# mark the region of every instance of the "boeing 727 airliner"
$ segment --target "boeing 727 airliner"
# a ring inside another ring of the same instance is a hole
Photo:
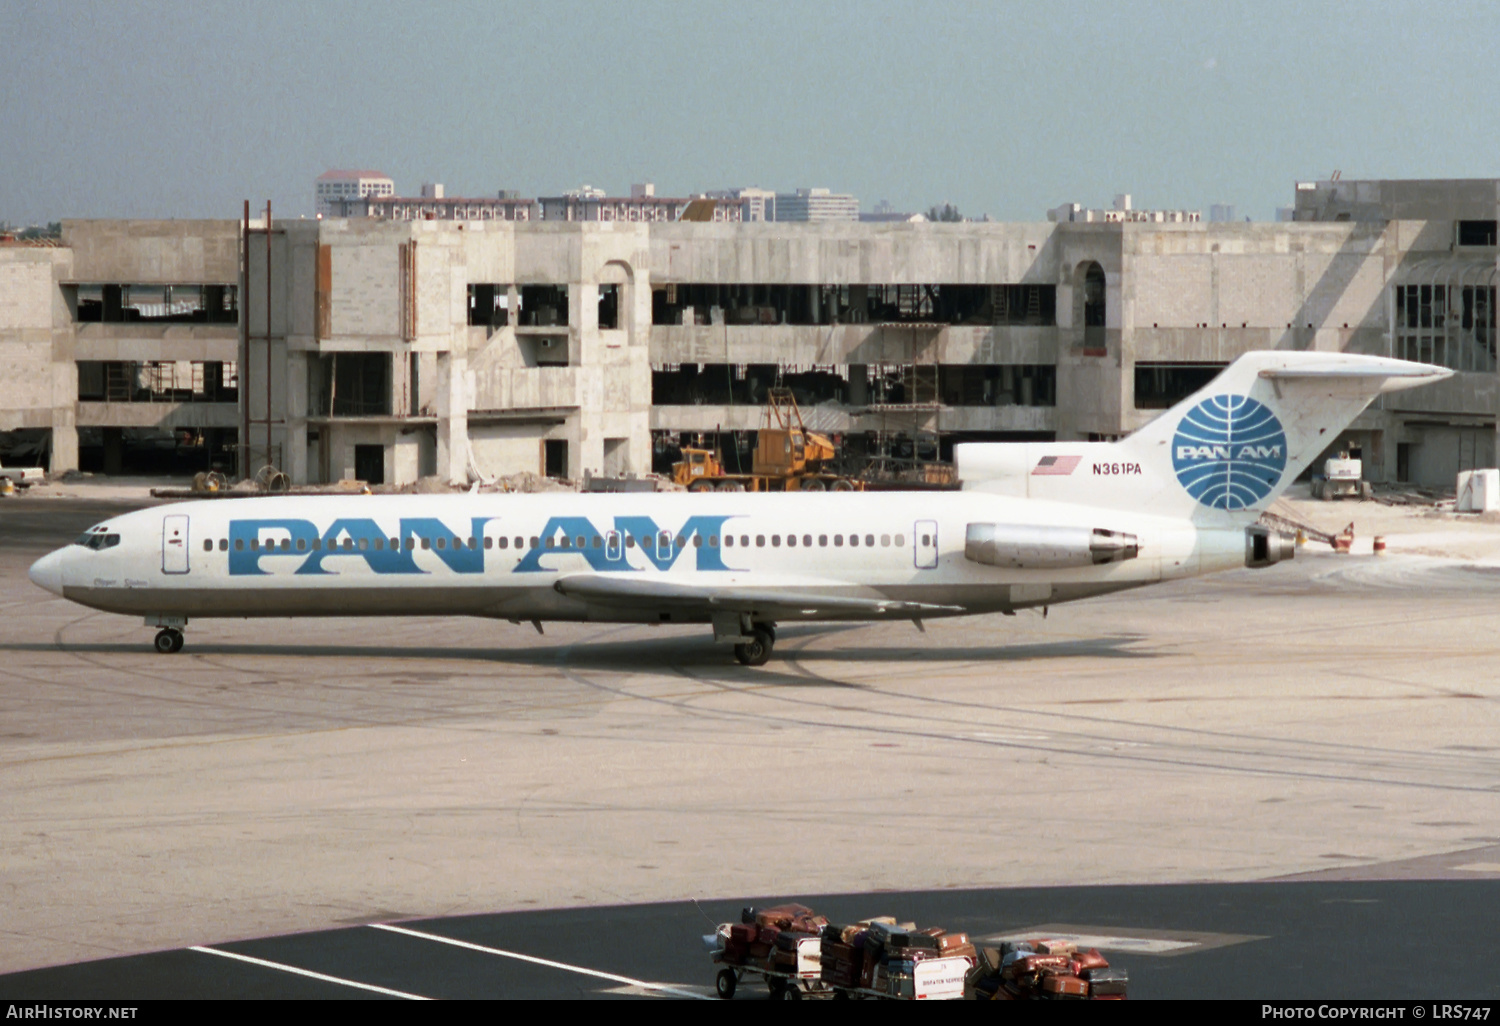
[[[1040,607],[1230,568],[1268,566],[1293,556],[1293,540],[1256,524],[1259,515],[1377,395],[1438,380],[1452,373],[1439,367],[1362,355],[1255,351],[1235,361],[1211,383],[1129,437],[1115,443],[970,443],[956,447],[962,492],[812,493],[501,494],[279,497],[188,502],[151,508],[110,519],[32,565],[30,579],[50,592],[95,609],[144,617],[160,653],[179,652],[189,618],[339,616],[468,615],[522,622],[704,623],[752,667],[770,659],[777,621],[923,620]]]

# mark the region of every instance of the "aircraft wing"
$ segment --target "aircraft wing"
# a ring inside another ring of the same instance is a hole
[[[862,614],[897,615],[911,617],[962,612],[962,607],[884,599],[877,599],[818,594],[813,592],[761,588],[715,587],[640,579],[623,579],[613,576],[577,574],[559,579],[553,586],[563,595],[592,602],[620,605],[649,604],[659,606],[743,612],[765,615],[797,615],[802,616]]]

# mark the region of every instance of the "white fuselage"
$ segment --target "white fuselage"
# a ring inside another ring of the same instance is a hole
[[[92,531],[119,541],[94,547],[75,543],[44,558],[31,571],[37,583],[88,607],[149,618],[459,614],[523,620],[588,620],[618,622],[708,622],[712,611],[653,601],[600,602],[562,593],[556,582],[578,574],[607,581],[657,582],[707,591],[753,589],[786,597],[876,599],[943,607],[926,615],[958,615],[1039,606],[1245,565],[1244,526],[1205,527],[1189,520],[974,492],[786,494],[709,493],[286,497],[198,501],[156,507],[112,518]],[[971,524],[1077,527],[1130,533],[1140,540],[1137,557],[1101,565],[1001,568],[965,557],[965,535]],[[805,613],[781,609],[776,620],[912,619],[911,611],[820,608],[811,600]]]

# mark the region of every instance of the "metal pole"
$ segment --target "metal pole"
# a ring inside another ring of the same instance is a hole
[[[239,314],[239,360],[237,372],[238,385],[237,394],[240,416],[240,429],[237,447],[237,464],[238,476],[242,479],[249,477],[249,396],[248,392],[249,308],[248,284],[249,280],[248,258],[249,238],[249,202],[246,198],[243,205],[241,255],[238,304]]]
[[[266,334],[265,338],[266,350],[266,443],[265,462],[267,466],[272,466],[272,284],[272,221],[271,202],[268,198],[266,206]]]

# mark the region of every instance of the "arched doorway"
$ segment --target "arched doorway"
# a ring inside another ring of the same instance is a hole
[[[627,345],[633,341],[634,320],[633,311],[634,295],[633,291],[634,271],[627,262],[612,259],[604,264],[599,274],[599,326],[601,330],[622,330],[626,332]]]
[[[1103,267],[1096,261],[1087,261],[1079,265],[1075,272],[1074,286],[1075,298],[1075,324],[1082,326],[1082,346],[1085,351],[1102,355],[1106,347],[1105,334],[1107,320],[1106,289],[1106,277]]]

